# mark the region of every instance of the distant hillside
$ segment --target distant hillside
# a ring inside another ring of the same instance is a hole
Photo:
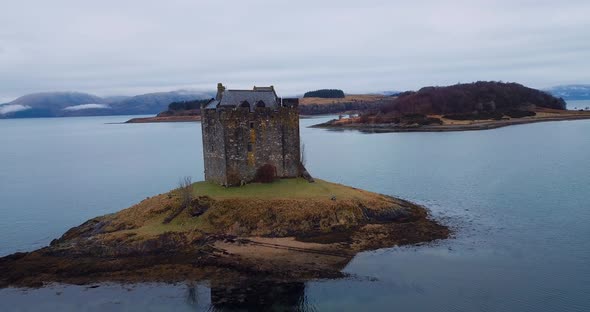
[[[347,95],[343,98],[325,98],[309,97],[300,99],[299,110],[300,114],[305,115],[336,114],[351,112],[367,111],[377,109],[395,98],[379,94],[361,94],[359,95]]]
[[[173,102],[178,102],[195,100],[199,99],[210,98],[213,94],[202,92],[184,91],[179,91],[152,93],[131,97],[112,104],[114,110],[119,114],[157,114],[163,111],[167,110],[169,104]]]
[[[510,110],[526,110],[532,107],[540,107],[564,110],[566,106],[565,101],[542,91],[526,87],[516,83],[486,82],[480,81],[474,83],[453,85],[444,87],[425,87],[416,92],[405,92],[398,95],[397,99],[386,105],[382,106],[378,112],[391,115],[422,114],[426,115],[433,114],[447,115],[452,114],[475,114],[485,112],[502,112]]]
[[[343,98],[323,98],[313,97],[301,98],[299,104],[299,111],[301,115],[314,115],[329,114],[352,113],[377,109],[396,98],[379,94],[361,94],[359,95],[347,95]],[[207,102],[210,99],[207,98],[199,100],[172,102],[168,105],[168,109],[158,114],[157,117],[161,117],[196,116],[200,115],[200,105]]]
[[[133,96],[120,96],[114,95],[116,96],[107,96],[101,97],[108,103],[113,103],[120,102],[127,99],[131,98]]]
[[[50,117],[66,116],[71,115],[76,115],[81,111],[91,111],[95,113],[101,111],[107,111],[111,109],[102,98],[89,94],[77,92],[46,92],[31,94],[20,97],[13,101],[0,106],[0,118]]]
[[[200,115],[200,108],[202,104],[205,104],[211,100],[208,98],[202,99],[189,101],[185,101],[173,102],[168,105],[168,110],[158,113],[157,117],[185,116],[196,116]]]
[[[322,90],[309,91],[304,94],[304,98],[312,97],[323,98],[344,98],[345,96],[344,92],[342,90],[336,89],[320,89]]]
[[[20,97],[13,101],[5,104],[0,104],[0,118],[20,118],[43,117],[89,116],[114,115],[156,114],[166,109],[171,102],[186,101],[211,97],[209,93],[186,91],[172,91],[168,92],[151,93],[135,96],[114,96],[103,98],[89,94],[77,92],[48,92],[31,94]]]
[[[547,89],[546,91],[557,97],[560,97],[566,100],[590,100],[590,85],[565,85],[563,86],[558,86]]]

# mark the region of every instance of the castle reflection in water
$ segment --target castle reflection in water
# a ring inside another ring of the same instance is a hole
[[[253,281],[248,279],[230,284],[223,283],[211,282],[211,286],[209,289],[209,298],[205,298],[208,287],[196,284],[188,285],[186,297],[186,300],[189,305],[194,306],[196,310],[206,309],[210,311],[317,311],[307,300],[305,294],[305,282],[285,282]]]

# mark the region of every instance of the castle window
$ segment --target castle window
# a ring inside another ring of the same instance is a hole
[[[245,108],[249,108],[250,106],[250,105],[248,101],[243,101],[242,103],[241,101],[240,107]]]
[[[252,143],[248,143],[247,147],[247,151],[250,152],[254,151],[253,150],[253,148]]]
[[[261,100],[256,103],[256,107],[260,107],[264,108],[265,107],[265,103]]]
[[[250,123],[249,121],[249,125],[250,129],[254,129],[254,122],[251,121]]]

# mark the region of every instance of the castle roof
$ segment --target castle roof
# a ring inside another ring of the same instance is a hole
[[[279,106],[278,100],[276,95],[273,89],[264,89],[259,88],[252,90],[225,90],[222,94],[221,99],[218,104],[221,106],[232,106],[236,107],[241,105],[242,103],[247,102],[253,106],[262,101],[265,107],[275,107]]]
[[[262,107],[275,109],[276,108],[283,105],[287,105],[290,107],[298,105],[298,99],[282,99],[277,96],[273,86],[265,87],[260,87],[254,86],[252,90],[228,90],[220,83],[217,84],[218,91],[215,99],[211,99],[205,106],[204,109],[230,108],[233,107],[249,107],[250,111],[254,111],[256,107]]]

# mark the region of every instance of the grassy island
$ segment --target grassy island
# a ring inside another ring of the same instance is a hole
[[[77,283],[81,284],[105,281],[133,282],[138,281],[156,281],[169,282],[204,279],[221,281],[248,276],[278,280],[305,280],[311,278],[340,277],[342,269],[357,252],[404,244],[411,244],[445,238],[449,235],[448,229],[429,219],[424,208],[403,200],[321,180],[311,183],[301,179],[284,179],[268,184],[253,183],[240,187],[227,188],[206,182],[198,182],[152,197],[119,212],[95,218],[67,231],[62,237],[53,241],[50,246],[28,253],[17,253],[0,259],[0,286],[38,286],[52,282]]]

